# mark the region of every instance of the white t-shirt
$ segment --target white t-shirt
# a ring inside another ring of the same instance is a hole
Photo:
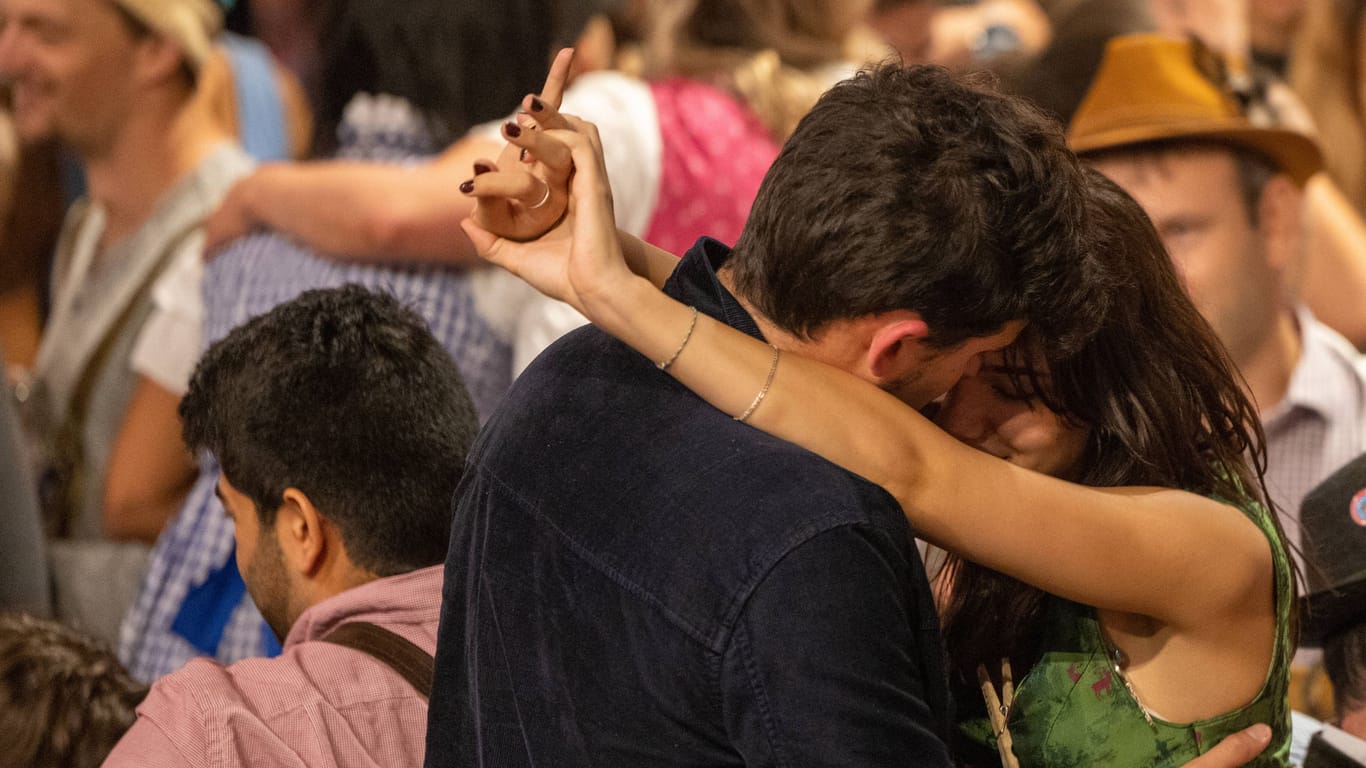
[[[204,307],[201,294],[203,267],[203,237],[199,234],[190,246],[180,252],[152,288],[153,309],[133,347],[130,363],[134,371],[148,378],[173,394],[182,395],[187,391],[189,380],[200,356]]]

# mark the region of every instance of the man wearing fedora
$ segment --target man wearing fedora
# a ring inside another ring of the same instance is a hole
[[[196,84],[223,18],[213,0],[0,0],[0,74],[12,84],[14,121],[22,141],[58,139],[80,160],[89,194],[68,212],[55,258],[51,313],[23,405],[42,476],[41,494],[54,542],[52,555],[58,615],[112,641],[146,562],[146,545],[111,541],[105,510],[105,472],[113,456],[128,449],[144,469],[139,486],[155,484],[145,467],[193,467],[179,440],[174,399],[137,372],[191,367],[198,355],[198,339],[144,338],[154,307],[152,284],[176,259],[197,258],[201,223],[233,181],[251,165],[196,98]],[[118,438],[125,423],[136,423],[152,438],[127,447]]]
[[[1301,644],[1323,649],[1324,667],[1333,688],[1335,720],[1312,737],[1304,767],[1366,764],[1366,455],[1362,455],[1333,474],[1307,496],[1301,509],[1306,567],[1305,572],[1308,595],[1302,599]],[[1300,723],[1296,722],[1296,738],[1300,741]]]
[[[1323,164],[1316,143],[1305,135],[1273,125],[1275,118],[1252,79],[1229,70],[1222,59],[1197,42],[1150,35],[1133,35],[1111,40],[1090,90],[1069,127],[1069,146],[1136,198],[1153,220],[1194,302],[1222,340],[1259,409],[1267,437],[1267,483],[1271,499],[1288,519],[1286,528],[1291,541],[1299,541],[1299,528],[1293,520],[1306,493],[1340,466],[1366,450],[1366,380],[1360,355],[1339,335],[1319,322],[1296,299],[1297,268],[1300,262],[1302,185]]]

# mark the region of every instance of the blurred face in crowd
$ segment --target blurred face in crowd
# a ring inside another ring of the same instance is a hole
[[[263,617],[279,639],[283,641],[293,623],[295,614],[291,610],[291,589],[283,553],[276,533],[272,526],[262,526],[256,504],[247,496],[239,491],[220,473],[217,489],[217,494],[228,517],[233,521],[236,546],[235,556],[238,568],[248,591]]]
[[[935,423],[959,440],[979,450],[1032,470],[1067,479],[1076,479],[1089,433],[1084,427],[1074,426],[1049,408],[1036,396],[1020,387],[1028,372],[1011,370],[1015,360],[998,351],[983,355],[981,367],[973,374],[966,376],[948,392],[935,415]],[[1046,366],[1039,360],[1035,365],[1039,386],[1047,387],[1050,382]]]
[[[928,62],[932,41],[932,24],[935,13],[935,3],[930,0],[908,0],[880,11],[873,11],[870,21],[873,27],[883,40],[901,56],[903,62],[908,64]]]
[[[1251,41],[1253,48],[1287,54],[1305,10],[1306,0],[1251,0],[1249,7],[1249,17]]]
[[[1149,6],[1157,33],[1184,38],[1193,33],[1215,50],[1225,54],[1238,55],[1249,47],[1249,0],[1149,0]]]
[[[15,121],[20,137],[27,142],[56,136],[83,153],[103,145],[124,119],[132,101],[132,78],[138,39],[129,23],[109,0],[0,0],[0,76],[12,81]]]
[[[1267,244],[1244,203],[1234,154],[1217,147],[1196,147],[1119,154],[1095,160],[1094,166],[1134,197],[1152,220],[1192,300],[1239,365],[1255,354],[1273,331],[1276,317],[1283,304],[1280,276],[1268,257]]]

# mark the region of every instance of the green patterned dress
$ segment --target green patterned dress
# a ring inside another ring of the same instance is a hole
[[[1151,723],[1116,669],[1093,608],[1057,598],[1050,598],[1043,655],[1019,684],[1008,724],[1021,768],[1056,768],[1104,766],[1111,768],[1181,766],[1231,734],[1259,721],[1273,728],[1272,744],[1251,766],[1285,766],[1291,733],[1287,699],[1290,655],[1290,612],[1293,606],[1291,568],[1286,549],[1260,504],[1252,510],[1244,509],[1268,537],[1272,546],[1276,596],[1277,635],[1267,679],[1260,694],[1247,706],[1224,715],[1187,724],[1170,723],[1153,716]],[[959,699],[960,714],[972,717],[959,725],[967,740],[994,751],[995,745],[979,694],[975,702]]]

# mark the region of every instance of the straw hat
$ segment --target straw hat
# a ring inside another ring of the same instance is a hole
[[[1278,168],[1301,184],[1324,166],[1316,141],[1302,132],[1272,125],[1274,117],[1249,77],[1230,74],[1222,59],[1198,42],[1145,34],[1119,37],[1110,41],[1090,89],[1073,118],[1068,133],[1069,145],[1078,155],[1148,143],[1181,140],[1213,141],[1251,149],[1269,158]]]
[[[197,72],[211,55],[214,38],[223,26],[223,11],[211,0],[112,0],[117,4],[153,30],[178,44],[184,53],[188,64]]]

